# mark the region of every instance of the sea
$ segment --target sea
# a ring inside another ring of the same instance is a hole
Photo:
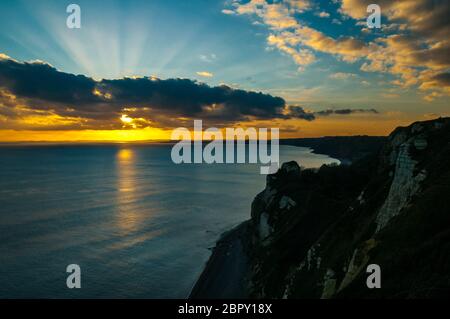
[[[249,219],[252,199],[265,187],[265,175],[260,175],[260,164],[174,164],[171,159],[171,144],[60,144],[0,145],[0,298],[186,298],[200,275],[211,253],[211,249],[222,233]],[[280,150],[281,162],[295,160],[304,168],[317,168],[324,164],[339,163],[335,158],[312,153],[312,149],[281,145]],[[80,288],[69,289],[66,282],[71,273],[66,268],[73,264],[80,266]]]

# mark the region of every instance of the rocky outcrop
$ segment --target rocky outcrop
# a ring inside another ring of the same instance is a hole
[[[246,282],[249,297],[260,298],[426,298],[448,296],[450,292],[450,214],[450,204],[447,199],[450,192],[450,118],[444,118],[431,121],[415,123],[409,127],[397,128],[389,137],[381,150],[350,165],[324,166],[315,170],[301,169],[296,162],[284,163],[277,173],[267,176],[266,188],[254,198],[247,234],[242,240],[248,263]],[[368,264],[378,264],[382,272],[381,289],[369,289],[366,284]]]
[[[270,231],[265,233],[264,243],[253,241],[250,250],[251,261],[253,265],[252,292],[254,297],[296,298],[385,297],[428,297],[448,293],[450,286],[449,274],[443,269],[450,269],[449,257],[441,258],[440,250],[448,248],[442,238],[448,238],[450,231],[450,208],[445,199],[450,190],[449,176],[450,172],[450,120],[446,119],[416,123],[408,127],[396,129],[389,137],[381,152],[348,166],[332,167],[325,166],[317,171],[294,169],[288,171],[287,167],[297,167],[292,163],[286,164],[278,173],[268,177],[267,189],[261,194],[269,192],[271,200],[263,203],[258,195],[253,204],[253,222],[262,217]],[[383,271],[384,289],[371,290],[365,285],[366,268],[369,263],[378,263]],[[431,214],[425,203],[437,197],[439,204]],[[431,263],[439,269],[439,275],[431,271],[424,263]],[[423,222],[433,225],[424,229]],[[414,286],[407,278],[414,278]],[[428,250],[421,246],[426,245]]]
[[[390,220],[397,215],[420,189],[420,184],[426,177],[426,172],[424,169],[415,175],[416,167],[418,163],[417,161],[413,160],[409,154],[409,149],[413,146],[422,151],[426,148],[426,144],[422,142],[418,143],[421,148],[417,148],[417,139],[411,139],[401,144],[395,159],[396,163],[395,168],[392,173],[394,177],[390,189],[388,196],[385,202],[377,216],[377,232],[387,225]]]

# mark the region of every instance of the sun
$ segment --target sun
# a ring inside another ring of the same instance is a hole
[[[122,115],[120,119],[123,123],[127,124],[131,124],[133,121],[133,119],[128,116],[129,115],[123,114]]]

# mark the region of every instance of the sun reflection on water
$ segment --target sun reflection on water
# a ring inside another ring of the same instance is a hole
[[[116,155],[118,183],[117,186],[117,203],[118,209],[117,222],[121,235],[127,235],[139,230],[139,225],[142,221],[143,215],[135,209],[136,194],[138,191],[136,183],[137,174],[136,167],[136,155],[134,150],[130,148],[120,148]]]

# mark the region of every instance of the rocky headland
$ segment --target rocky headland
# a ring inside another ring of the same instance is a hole
[[[450,118],[441,118],[435,120],[415,123],[407,127],[398,127],[383,142],[381,149],[359,158],[348,165],[323,166],[319,169],[304,169],[296,162],[284,163],[277,173],[267,176],[266,188],[256,196],[252,204],[250,220],[224,235],[218,243],[202,275],[191,293],[191,298],[421,298],[449,297],[450,290]],[[366,284],[368,264],[378,264],[381,269],[381,289],[369,289]]]

